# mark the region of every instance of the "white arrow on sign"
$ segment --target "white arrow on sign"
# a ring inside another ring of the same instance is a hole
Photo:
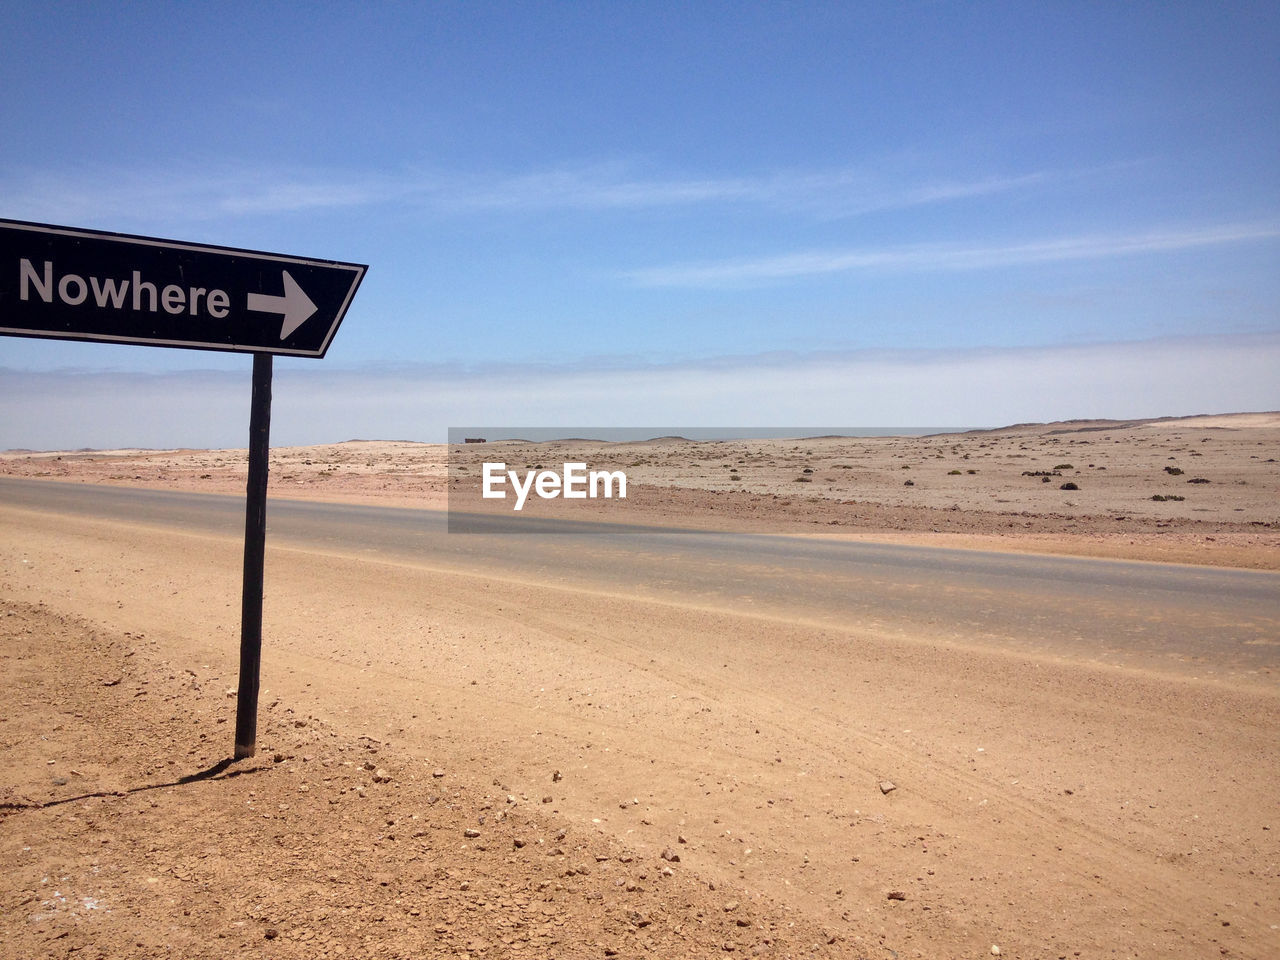
[[[284,315],[280,337],[282,341],[290,335],[317,311],[317,307],[287,271],[282,271],[284,295],[280,296],[252,293],[247,294],[247,308],[252,311],[274,313]]]

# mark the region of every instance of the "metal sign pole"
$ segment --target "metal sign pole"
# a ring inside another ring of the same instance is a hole
[[[236,759],[252,757],[256,752],[257,714],[262,636],[262,615],[272,369],[272,354],[256,353],[254,357],[250,427],[243,576],[241,644],[234,755]]]

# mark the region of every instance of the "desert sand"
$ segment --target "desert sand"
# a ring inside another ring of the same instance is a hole
[[[2,956],[557,957],[1272,957],[1280,955],[1280,696],[1274,671],[1229,674],[1146,658],[1123,664],[1088,662],[1064,650],[1000,648],[979,635],[906,633],[893,622],[818,623],[745,609],[417,563],[268,543],[260,753],[228,766],[238,661],[239,537],[62,516],[0,503],[0,650],[5,658],[0,817]],[[628,520],[1276,568],[1280,417],[1253,415],[1205,420],[1040,425],[930,438],[823,439],[706,445],[670,440],[622,451],[645,501]],[[439,445],[354,443],[273,451],[272,495],[444,507],[459,471]],[[231,451],[6,453],[4,474],[243,493],[243,454]],[[512,463],[555,461],[562,452],[494,444]]]
[[[272,449],[271,497],[447,509],[453,493],[455,509],[491,509],[476,498],[480,462],[497,459],[521,469],[575,459],[625,470],[631,487],[627,502],[531,502],[524,513],[683,527],[814,534],[887,541],[1274,569],[1280,564],[1280,412],[1136,421],[1073,421],[924,437],[819,438],[718,442],[661,439],[635,443],[551,442],[454,445],[355,440],[331,445]],[[247,469],[244,450],[0,452],[0,475],[243,495]]]

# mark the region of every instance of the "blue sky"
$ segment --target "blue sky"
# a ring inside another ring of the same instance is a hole
[[[277,360],[276,443],[321,442],[356,436],[440,440],[450,424],[976,425],[1089,416],[1129,417],[1280,408],[1280,8],[1273,3],[855,3],[21,4],[0,1],[0,216],[367,263],[371,268],[326,360]],[[246,356],[0,338],[1,446],[244,445],[249,360]]]

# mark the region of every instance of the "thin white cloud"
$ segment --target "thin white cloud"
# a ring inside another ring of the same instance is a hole
[[[11,172],[0,176],[0,194],[7,217],[81,224],[96,221],[202,221],[365,206],[396,196],[397,186],[384,180],[326,175],[271,175],[263,172],[223,170],[217,172],[73,170],[55,173],[46,171]]]
[[[624,276],[642,286],[716,287],[748,285],[793,278],[867,270],[906,272],[965,271],[1038,263],[1107,258],[1173,251],[1231,243],[1270,240],[1280,236],[1280,224],[1271,222],[1216,225],[1126,234],[1100,234],[994,245],[935,243],[876,248],[804,251],[761,258],[730,259],[708,262],[684,263],[632,270]]]
[[[511,211],[542,210],[615,210],[722,204],[735,204],[787,209],[827,217],[852,215],[882,209],[900,208],[994,194],[1024,188],[1050,179],[1046,172],[972,179],[931,179],[917,184],[859,169],[813,172],[794,171],[755,177],[704,178],[650,178],[634,176],[618,165],[566,168],[511,177],[451,181],[434,199],[458,209],[478,208]]]
[[[483,177],[446,177],[425,187],[423,193],[433,201],[454,209],[474,209],[512,211],[635,209],[758,200],[759,188],[752,180],[743,178],[642,179],[630,177],[616,164],[592,167],[554,169],[513,176]]]
[[[668,178],[637,174],[629,164],[614,163],[560,167],[517,174],[474,175],[428,170],[372,173],[340,170],[276,171],[247,168],[118,170],[114,169],[18,170],[0,171],[0,199],[8,217],[76,223],[111,220],[197,221],[373,207],[394,203],[442,213],[600,212],[735,205],[780,210],[829,218],[993,195],[1035,186],[1057,176],[1044,172],[969,178],[913,178],[885,174],[871,167],[820,171],[790,171],[754,176]]]

